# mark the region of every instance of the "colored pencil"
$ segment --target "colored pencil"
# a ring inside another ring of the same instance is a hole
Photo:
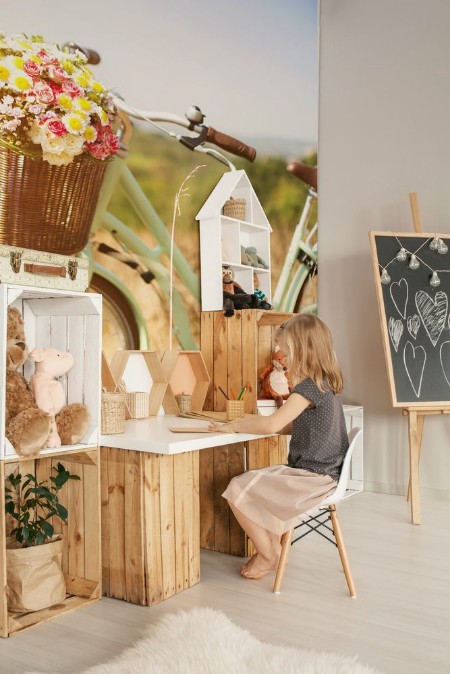
[[[227,395],[223,389],[219,386],[218,387],[218,388],[228,401],[229,400],[230,400],[229,396]]]
[[[246,391],[246,386],[242,387],[242,388],[238,397],[237,400],[242,400],[243,397]]]
[[[237,399],[236,396],[232,387],[230,387],[230,391],[232,398],[232,399],[236,400]]]

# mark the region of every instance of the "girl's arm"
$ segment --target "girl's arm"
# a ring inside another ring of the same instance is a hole
[[[236,420],[223,424],[212,422],[208,425],[209,430],[227,433],[244,433],[265,435],[278,433],[282,431],[286,432],[286,427],[290,428],[293,421],[311,404],[309,400],[297,393],[290,395],[282,407],[277,410],[274,414],[266,416],[254,416],[254,417]]]

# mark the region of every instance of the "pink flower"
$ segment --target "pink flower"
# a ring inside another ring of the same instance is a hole
[[[50,55],[43,49],[39,51],[37,55],[45,65],[49,65],[52,64],[57,63],[57,59],[54,57]]]
[[[119,150],[120,145],[119,140],[116,134],[111,130],[109,130],[104,133],[104,142],[109,152],[109,154],[113,154]]]
[[[62,83],[62,90],[73,98],[77,97],[82,95],[83,91],[80,87],[70,80],[67,80]]]
[[[28,60],[24,62],[23,68],[26,74],[30,76],[31,77],[36,78],[40,73],[40,69],[39,65],[35,62],[31,60]]]
[[[38,82],[34,87],[34,92],[37,98],[41,103],[46,104],[52,103],[54,100],[54,94],[50,86],[47,85],[42,82]]]
[[[94,157],[98,159],[103,160],[107,158],[110,154],[106,146],[100,143],[92,143],[86,145],[86,149],[89,154]]]
[[[47,130],[56,136],[60,137],[67,133],[65,126],[61,120],[57,119],[50,119],[46,125]]]
[[[55,99],[62,93],[62,85],[56,82],[50,80],[49,85],[53,92]]]
[[[61,66],[57,65],[52,65],[48,67],[49,76],[56,82],[62,82],[67,79],[67,74],[63,68]]]

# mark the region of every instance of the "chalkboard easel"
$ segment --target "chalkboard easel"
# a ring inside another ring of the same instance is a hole
[[[420,524],[419,462],[425,415],[450,414],[450,317],[449,308],[450,288],[450,241],[447,235],[423,233],[416,193],[410,193],[410,201],[415,233],[370,232],[380,318],[391,396],[394,407],[403,407],[403,414],[408,417],[408,427],[410,472],[408,495],[411,505],[411,519],[413,524]],[[433,239],[442,243],[449,251],[441,255],[429,245]],[[434,269],[439,277],[439,286],[430,283]],[[398,256],[400,248],[407,256]],[[417,266],[411,265],[412,258],[416,259]]]

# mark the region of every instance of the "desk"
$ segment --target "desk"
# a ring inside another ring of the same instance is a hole
[[[267,436],[244,434],[202,433],[171,433],[167,427],[191,425],[197,427],[209,423],[166,415],[126,422],[126,431],[122,434],[101,436],[101,468],[102,558],[103,594],[141,605],[154,605],[200,581],[200,554],[199,449],[226,447],[239,443],[243,446]]]

